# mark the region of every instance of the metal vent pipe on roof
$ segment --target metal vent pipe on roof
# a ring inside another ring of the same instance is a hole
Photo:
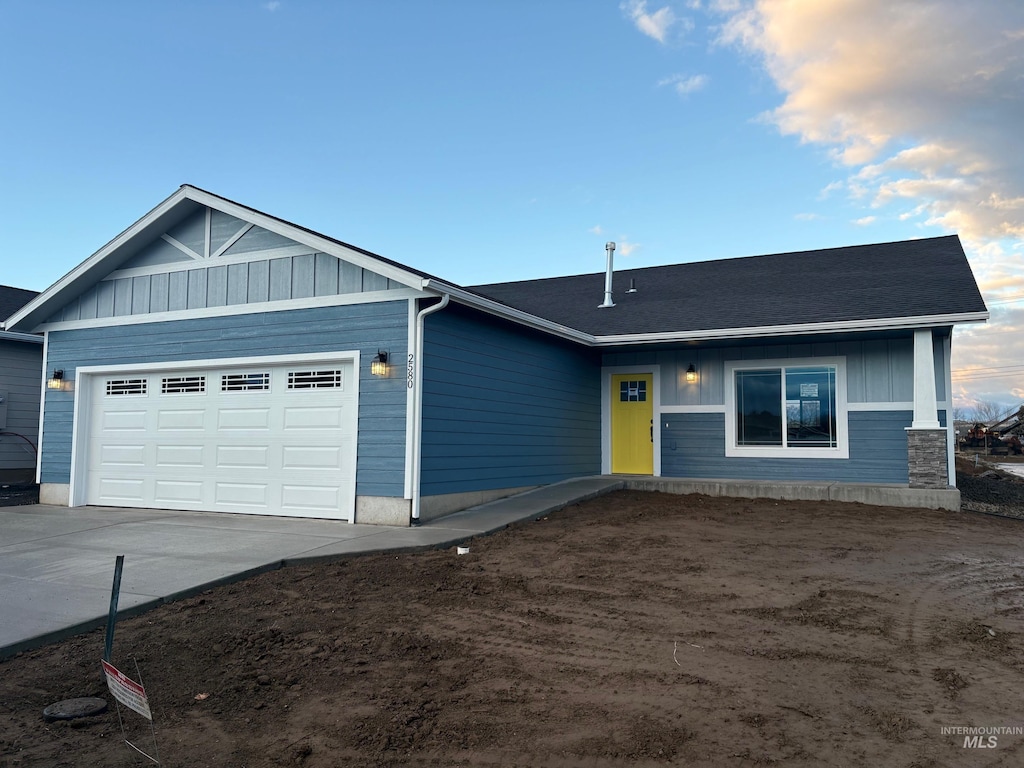
[[[606,243],[607,260],[604,301],[598,308],[614,307],[615,305],[612,300],[612,284],[613,262],[613,256],[616,244],[610,241]]]

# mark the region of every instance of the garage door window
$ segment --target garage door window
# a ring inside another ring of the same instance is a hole
[[[222,375],[221,380],[221,391],[228,392],[270,391],[270,372],[261,372],[259,373],[235,373]]]
[[[161,394],[176,394],[203,393],[206,389],[206,381],[205,376],[188,376],[184,377],[164,377],[161,381]]]
[[[145,395],[147,392],[147,380],[143,378],[138,379],[128,379],[106,380],[106,396]]]
[[[288,371],[288,389],[294,390],[303,389],[318,389],[339,388],[343,386],[343,373],[341,369],[332,369],[328,370]]]

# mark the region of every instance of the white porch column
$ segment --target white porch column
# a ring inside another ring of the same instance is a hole
[[[940,425],[937,416],[937,404],[932,333],[930,329],[921,329],[914,332],[914,405],[912,429],[939,429]]]

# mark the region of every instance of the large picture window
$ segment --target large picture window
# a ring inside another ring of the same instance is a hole
[[[810,359],[783,361],[761,364],[748,361],[726,362],[726,456],[805,457],[847,458],[849,453],[846,438],[846,408],[843,364],[841,360]]]

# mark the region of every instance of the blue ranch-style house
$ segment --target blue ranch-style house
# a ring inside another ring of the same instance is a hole
[[[37,474],[44,503],[200,510],[334,518],[364,523],[407,525],[526,489],[584,475],[619,474],[638,477],[857,483],[943,490],[954,484],[950,354],[953,325],[987,320],[987,311],[957,236],[468,287],[459,286],[186,184],[8,319],[7,333],[43,333],[46,383]]]

